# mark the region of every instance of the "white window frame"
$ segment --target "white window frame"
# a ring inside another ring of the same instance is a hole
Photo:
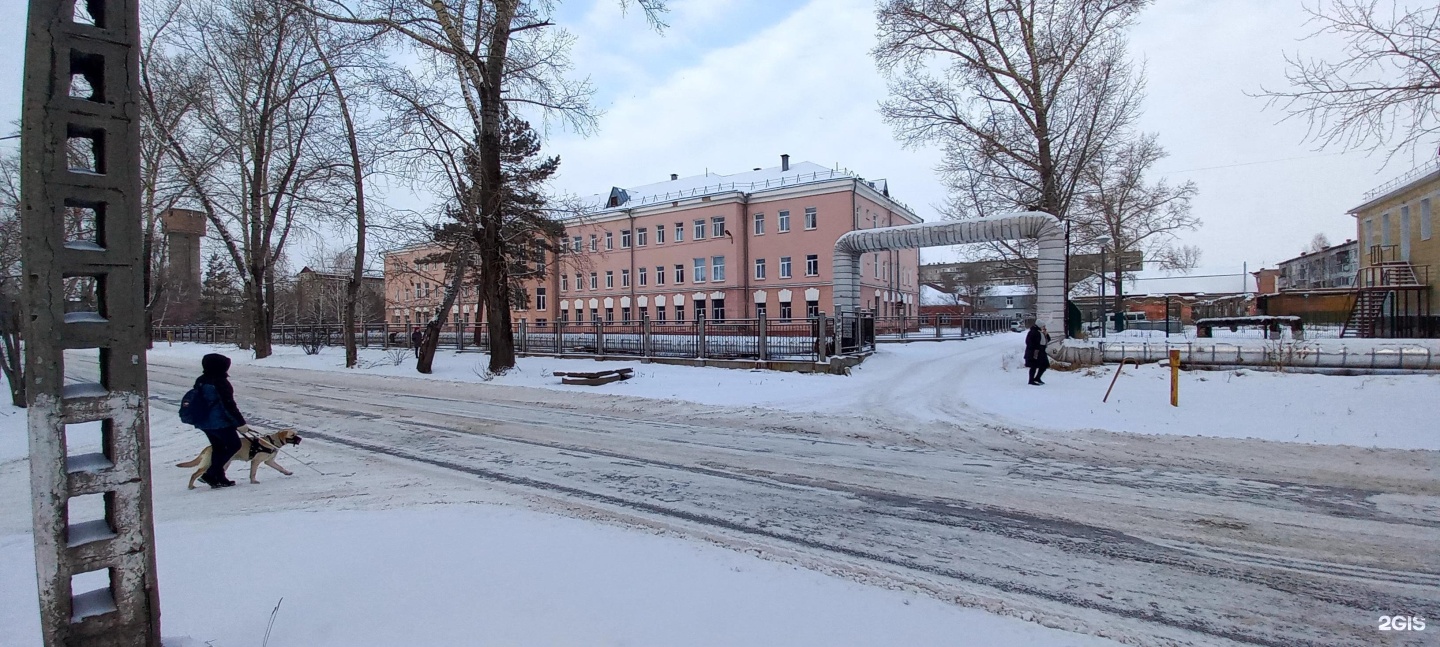
[[[540,310],[546,310],[548,305],[547,300],[546,287],[537,287],[536,290],[535,305],[535,309]]]
[[[766,279],[766,260],[763,258],[759,258],[754,260],[754,278],[757,280],[762,280]]]
[[[606,251],[610,251],[614,249],[614,237],[612,232],[606,230],[605,235],[605,247]]]
[[[702,257],[692,259],[693,263],[692,280],[693,283],[706,283],[706,259]]]
[[[627,249],[631,247],[632,239],[632,231],[628,229],[622,230],[621,231],[620,241],[622,249]]]
[[[560,278],[560,292],[567,292],[569,288],[569,281],[568,274],[561,273]]]
[[[598,284],[598,272],[590,272],[590,287],[591,291],[599,289]]]
[[[673,242],[679,243],[684,241],[684,223],[674,223],[674,233]]]
[[[614,289],[614,272],[611,270],[607,270],[605,273],[605,289]]]
[[[636,240],[635,242],[637,247],[645,247],[648,243],[648,228],[638,228],[636,231]]]
[[[598,252],[598,238],[597,234],[589,234],[589,251],[593,253]]]
[[[626,288],[630,287],[631,282],[630,269],[621,269],[621,287]]]
[[[658,225],[655,227],[656,237],[656,244],[665,244],[665,233],[666,227],[663,225]]]
[[[753,231],[756,236],[764,235],[765,231],[765,217],[764,213],[757,213],[753,215]]]
[[[786,233],[790,231],[790,214],[789,210],[781,210],[777,212],[777,233]]]
[[[806,255],[806,277],[813,277],[819,275],[818,268],[819,268],[818,255]]]
[[[640,287],[644,287],[648,285],[648,268],[642,265],[638,270],[637,280]]]
[[[656,266],[656,284],[657,286],[666,284],[665,277],[666,275],[664,266]]]
[[[806,230],[813,230],[817,228],[818,224],[818,215],[815,207],[806,207],[804,213],[804,225]]]
[[[779,278],[784,279],[792,278],[793,274],[792,269],[792,258],[789,256],[781,256],[779,263]]]
[[[722,254],[721,256],[711,256],[711,268],[710,279],[712,283],[723,283],[725,280],[725,271],[726,267],[725,258]]]
[[[722,238],[725,234],[725,217],[711,217],[711,224],[712,228],[711,233],[711,238]]]
[[[674,264],[674,284],[679,285],[685,283],[685,268],[684,264]]]
[[[692,240],[698,241],[705,239],[707,222],[704,218],[693,220],[693,229]]]

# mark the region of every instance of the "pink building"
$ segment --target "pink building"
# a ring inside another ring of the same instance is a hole
[[[617,187],[596,199],[597,211],[567,223],[563,254],[545,260],[545,277],[525,282],[529,307],[515,310],[516,321],[627,321],[647,316],[656,321],[694,320],[701,311],[708,320],[750,318],[791,319],[833,312],[831,259],[835,241],[851,230],[919,223],[921,218],[889,196],[886,181],[867,181],[853,174],[805,162],[791,166],[784,155],[779,166],[731,175],[706,174],[624,189]],[[899,250],[866,255],[863,262],[862,305],[879,316],[913,316],[917,313],[919,250]],[[387,303],[393,324],[428,320],[439,301],[443,267],[415,268],[413,264],[426,250],[413,248],[386,255]],[[474,321],[473,296],[455,308],[455,320]]]

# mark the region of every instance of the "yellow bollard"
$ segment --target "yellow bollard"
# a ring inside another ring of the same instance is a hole
[[[1178,386],[1180,355],[1180,351],[1172,348],[1169,352],[1171,375],[1171,388],[1170,401],[1172,405],[1178,407]]]

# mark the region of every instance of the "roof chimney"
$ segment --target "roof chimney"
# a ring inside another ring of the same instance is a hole
[[[781,154],[781,164],[782,172],[789,170],[789,154]]]
[[[670,180],[673,181],[678,180],[678,174],[672,173],[670,176]]]

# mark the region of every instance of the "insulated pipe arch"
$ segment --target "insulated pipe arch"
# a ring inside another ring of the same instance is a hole
[[[1041,212],[1022,212],[1013,214],[969,220],[930,223],[850,231],[837,240],[833,256],[835,313],[858,313],[861,299],[860,280],[860,262],[862,253],[1032,238],[1038,240],[1036,320],[1049,321],[1051,334],[1058,339],[1064,335],[1065,250],[1063,229],[1055,216]]]

